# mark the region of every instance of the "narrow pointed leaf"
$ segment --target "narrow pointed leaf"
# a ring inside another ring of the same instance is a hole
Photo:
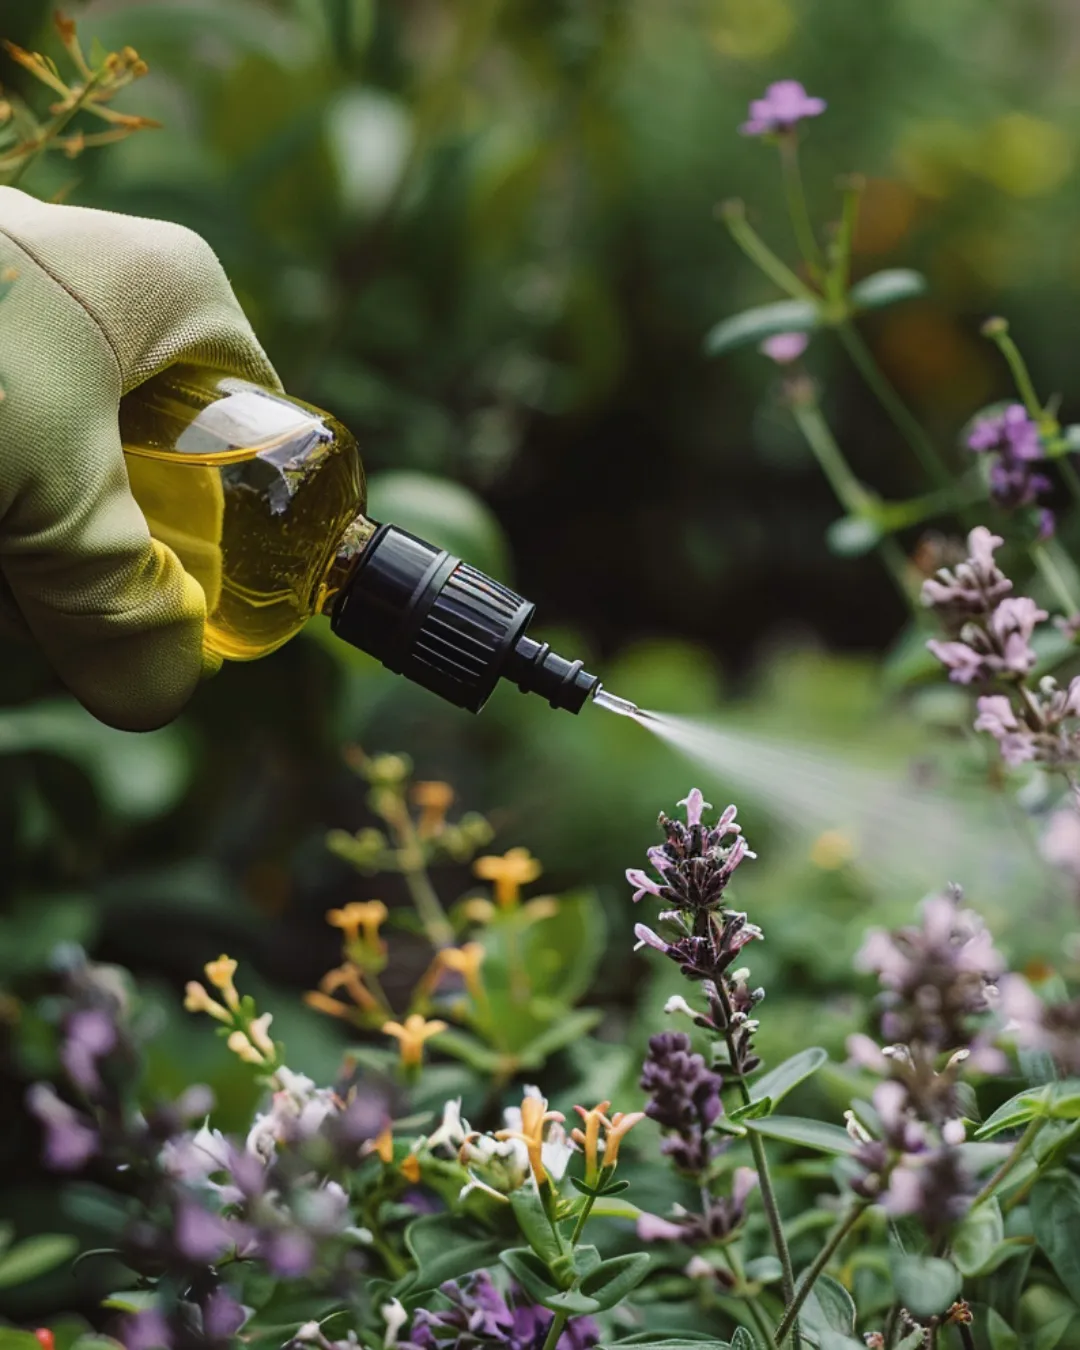
[[[821,1047],[809,1047],[794,1055],[761,1077],[751,1087],[751,1097],[754,1102],[769,1099],[772,1110],[790,1091],[812,1075],[828,1061],[828,1052]]]
[[[819,325],[818,309],[808,301],[786,300],[748,310],[721,321],[710,330],[705,339],[706,355],[715,356],[739,347],[760,342],[771,336],[787,332],[808,332]]]
[[[914,298],[924,294],[927,289],[927,279],[914,269],[885,269],[862,279],[850,289],[849,298],[854,308],[860,310],[883,308],[903,300]]]

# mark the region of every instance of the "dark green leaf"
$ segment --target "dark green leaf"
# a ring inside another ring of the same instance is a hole
[[[808,332],[819,325],[819,310],[808,301],[786,300],[748,310],[719,322],[706,336],[704,348],[707,355],[716,356],[733,349],[753,343],[759,343],[768,337],[787,332]]]
[[[773,1103],[771,1097],[765,1096],[739,1107],[731,1112],[729,1116],[730,1121],[737,1124],[749,1119],[756,1119],[770,1115]]]
[[[101,1304],[103,1308],[115,1309],[126,1312],[137,1312],[156,1308],[158,1304],[158,1293],[154,1290],[139,1290],[123,1290],[112,1294],[103,1299]]]
[[[1004,1237],[1004,1227],[998,1199],[992,1198],[970,1210],[961,1222],[954,1235],[951,1250],[951,1259],[964,1276],[973,1276],[981,1272],[991,1258]]]
[[[766,1255],[747,1261],[745,1269],[747,1276],[753,1281],[764,1284],[773,1283],[781,1279],[783,1271],[780,1261],[772,1255]]]
[[[696,1335],[687,1331],[682,1337],[657,1338],[651,1332],[640,1332],[621,1340],[602,1344],[597,1350],[623,1350],[627,1347],[633,1347],[637,1350],[730,1350],[730,1343],[717,1341],[704,1335]]]
[[[41,1350],[41,1344],[32,1333],[20,1331],[7,1327],[0,1327],[0,1350]]]
[[[561,1311],[573,1316],[590,1314],[599,1310],[600,1303],[576,1290],[561,1290],[553,1283],[546,1266],[530,1248],[517,1248],[501,1253],[500,1259],[525,1291],[538,1303],[554,1311]]]
[[[923,1256],[898,1256],[894,1255],[891,1263],[896,1300],[918,1318],[925,1318],[944,1312],[957,1299],[962,1283],[960,1273],[949,1261],[940,1258]]]
[[[802,1316],[812,1330],[820,1332],[831,1331],[846,1336],[854,1332],[856,1312],[855,1305],[848,1291],[836,1280],[825,1274],[820,1274],[805,1301]]]
[[[584,1277],[599,1267],[602,1259],[598,1250],[595,1246],[584,1244],[574,1249],[573,1259],[575,1268],[579,1275]]]
[[[975,1139],[988,1139],[1006,1130],[1018,1129],[1029,1123],[1032,1118],[1049,1114],[1049,1088],[1045,1087],[1034,1091],[1028,1089],[1016,1095],[1004,1103],[985,1120],[975,1133]]]
[[[755,1338],[745,1327],[740,1326],[736,1330],[732,1337],[730,1344],[732,1350],[757,1350]]]
[[[7,1251],[0,1261],[0,1288],[17,1287],[71,1259],[78,1249],[78,1241],[74,1236],[65,1234],[42,1234],[27,1239]]]
[[[395,470],[374,474],[370,480],[368,506],[374,519],[387,520],[452,553],[493,576],[511,580],[510,551],[500,523],[488,506],[469,488],[446,478],[408,470]]]
[[[605,1260],[582,1280],[580,1290],[584,1296],[594,1301],[596,1309],[601,1311],[614,1307],[644,1279],[652,1260],[646,1253],[632,1253]]]
[[[520,1230],[532,1249],[547,1266],[565,1256],[567,1249],[562,1237],[552,1226],[539,1193],[532,1185],[520,1187],[509,1195],[509,1200]]]
[[[995,1309],[988,1307],[975,1309],[975,1329],[977,1342],[981,1339],[992,1350],[1020,1350],[1021,1341],[1018,1335]]]
[[[433,1047],[459,1060],[484,1075],[489,1075],[499,1070],[503,1062],[503,1056],[490,1048],[473,1035],[454,1029],[449,1029],[432,1038]]]
[[[1050,1085],[1048,1106],[1049,1116],[1053,1119],[1071,1120],[1080,1119],[1080,1079],[1070,1078]]]
[[[449,1214],[438,1214],[421,1217],[410,1224],[405,1233],[406,1244],[417,1265],[416,1279],[409,1285],[410,1293],[436,1288],[444,1282],[489,1265],[498,1259],[501,1243],[497,1238],[465,1219]]]
[[[798,1144],[820,1152],[836,1154],[853,1154],[858,1146],[845,1130],[830,1123],[796,1117],[773,1116],[765,1119],[744,1121],[745,1127],[767,1137],[794,1144]]]
[[[882,308],[906,299],[914,298],[925,293],[927,286],[926,278],[913,269],[885,269],[862,279],[850,289],[849,298],[854,308],[860,310]]]
[[[1076,1318],[1076,1313],[1070,1312],[1058,1317],[1049,1322],[1045,1323],[1036,1330],[1031,1342],[1032,1350],[1055,1350]]]
[[[1065,1288],[1074,1301],[1080,1304],[1080,1180],[1069,1174],[1055,1172],[1040,1179],[1033,1189],[1030,1200],[1031,1221],[1035,1237]]]
[[[561,1017],[546,1030],[521,1049],[517,1057],[522,1068],[540,1068],[552,1054],[584,1036],[598,1024],[604,1015],[599,1009],[580,1009]]]
[[[812,1075],[828,1061],[828,1052],[820,1047],[810,1047],[797,1053],[758,1079],[751,1087],[751,1097],[754,1102],[769,1099],[772,1110],[792,1089]]]

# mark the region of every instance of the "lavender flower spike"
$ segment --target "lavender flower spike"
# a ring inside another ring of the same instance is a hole
[[[692,827],[700,825],[704,808],[711,809],[711,803],[705,802],[702,792],[697,788],[692,788],[686,797],[676,804],[687,807],[687,825]]]
[[[780,133],[792,130],[803,120],[821,115],[826,109],[827,105],[823,99],[808,95],[803,85],[795,80],[784,80],[769,84],[763,97],[750,103],[748,120],[740,127],[740,133],[749,136],[757,136]]]
[[[630,885],[636,888],[632,898],[634,903],[638,902],[647,894],[660,897],[662,893],[661,886],[652,880],[640,869],[627,869],[625,875]]]

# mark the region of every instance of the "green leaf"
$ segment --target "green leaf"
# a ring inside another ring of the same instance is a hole
[[[561,1017],[546,1030],[532,1040],[518,1052],[517,1058],[521,1067],[528,1069],[540,1068],[552,1054],[584,1036],[602,1020],[603,1014],[600,1009],[578,1009]]]
[[[754,1119],[766,1117],[770,1114],[773,1103],[769,1096],[764,1096],[732,1110],[728,1118],[731,1122],[737,1124],[748,1119]]]
[[[156,1290],[136,1290],[119,1291],[104,1298],[101,1303],[101,1307],[133,1313],[158,1308],[158,1295]]]
[[[532,1249],[547,1266],[566,1256],[567,1249],[561,1236],[552,1226],[540,1195],[532,1185],[526,1185],[511,1193],[508,1198],[522,1234]]]
[[[689,1332],[684,1333],[683,1337],[655,1338],[650,1332],[640,1332],[621,1340],[602,1344],[597,1350],[624,1350],[628,1347],[633,1347],[637,1350],[730,1350],[730,1343],[717,1341],[703,1334],[699,1336]]]
[[[972,1311],[975,1315],[976,1343],[985,1344],[991,1350],[1020,1350],[1021,1341],[1018,1335],[995,1309],[988,1307],[973,1307]]]
[[[543,1261],[530,1248],[516,1248],[501,1253],[500,1259],[529,1296],[542,1305],[554,1311],[564,1312],[571,1316],[591,1314],[599,1309],[600,1303],[576,1290],[561,1290],[551,1282],[551,1277]]]
[[[884,269],[860,280],[849,290],[849,299],[853,307],[858,310],[875,309],[885,307],[903,300],[917,297],[925,293],[927,286],[926,278],[913,269]]]
[[[783,1269],[781,1263],[775,1256],[765,1255],[746,1262],[745,1270],[747,1275],[751,1280],[762,1284],[774,1283],[782,1279]]]
[[[746,1128],[764,1136],[785,1142],[804,1146],[820,1152],[835,1154],[853,1154],[858,1146],[845,1130],[830,1123],[796,1117],[773,1116],[768,1118],[743,1122]]]
[[[78,1239],[68,1234],[41,1234],[27,1239],[10,1249],[0,1260],[0,1288],[15,1287],[30,1281],[72,1258],[78,1249]]]
[[[949,1308],[958,1296],[962,1283],[959,1271],[948,1260],[932,1257],[894,1254],[891,1263],[896,1300],[918,1318],[926,1318],[943,1312]]]
[[[747,1328],[740,1326],[736,1330],[732,1337],[730,1344],[732,1350],[757,1350],[755,1339]]]
[[[409,1285],[410,1293],[436,1288],[443,1283],[491,1264],[497,1259],[502,1244],[499,1239],[465,1219],[451,1214],[438,1214],[420,1217],[408,1226],[405,1236],[406,1244],[417,1265],[416,1279]]]
[[[970,1210],[961,1222],[954,1235],[951,1248],[951,1259],[964,1276],[973,1276],[979,1274],[991,1259],[995,1251],[1004,1239],[1004,1226],[998,1199],[993,1198]]]
[[[1070,1174],[1055,1172],[1040,1179],[1033,1189],[1030,1200],[1031,1221],[1035,1237],[1065,1288],[1074,1301],[1080,1304],[1080,1180]]]
[[[503,1064],[503,1056],[498,1052],[490,1048],[473,1035],[451,1028],[431,1038],[432,1046],[458,1060],[485,1076],[490,1075],[500,1070]]]
[[[646,1253],[633,1253],[611,1258],[602,1262],[581,1281],[580,1293],[594,1302],[596,1310],[601,1311],[614,1307],[640,1284],[649,1269],[652,1260]]]
[[[828,1061],[828,1052],[821,1047],[810,1047],[797,1053],[757,1080],[751,1087],[751,1097],[754,1102],[769,1099],[770,1111],[796,1086],[811,1076]]]
[[[1049,1115],[1051,1119],[1080,1120],[1080,1079],[1072,1078],[1059,1081],[1050,1085],[1049,1094]]]
[[[1028,1089],[1016,1095],[1004,1103],[987,1118],[975,1132],[975,1138],[980,1140],[992,1138],[996,1134],[1026,1126],[1034,1117],[1045,1116],[1049,1113],[1049,1086],[1035,1090]]]
[[[807,301],[787,300],[747,310],[721,321],[710,330],[705,339],[704,348],[707,355],[716,356],[733,349],[753,343],[758,343],[771,336],[787,332],[806,332],[818,327],[820,320],[819,312],[816,306]]]
[[[812,1329],[820,1332],[831,1331],[846,1336],[853,1334],[855,1326],[856,1308],[850,1294],[838,1281],[826,1274],[821,1274],[817,1278],[805,1302],[802,1317]]]
[[[1068,1312],[1039,1327],[1035,1332],[1031,1342],[1032,1350],[1054,1350],[1059,1344],[1076,1317],[1076,1313]]]
[[[41,1350],[41,1344],[32,1333],[20,1331],[7,1327],[0,1327],[0,1350]]]

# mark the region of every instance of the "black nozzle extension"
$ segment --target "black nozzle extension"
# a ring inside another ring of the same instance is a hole
[[[330,623],[335,634],[378,659],[382,664],[460,707],[479,713],[502,676],[514,681],[524,692],[538,692],[552,704],[577,713],[599,686],[598,679],[584,671],[581,661],[570,662],[524,635],[536,606],[458,558],[392,525],[381,525],[365,547],[336,604]]]

